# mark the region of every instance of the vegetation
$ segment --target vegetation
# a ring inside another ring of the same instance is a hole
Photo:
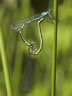
[[[28,48],[23,42],[21,39],[20,35],[16,32],[15,32],[10,28],[10,24],[23,19],[24,21],[24,19],[44,11],[46,11],[50,8],[52,10],[54,5],[53,0],[12,0],[12,3],[11,0],[0,0],[0,96],[45,96],[50,96],[51,94],[51,83],[52,71],[52,63],[53,57],[52,59],[53,51],[53,45],[54,27],[55,25],[47,22],[47,17],[41,24],[41,29],[43,37],[43,46],[42,50],[39,54],[35,56],[28,54]],[[72,11],[72,0],[59,0],[58,5],[58,25],[57,44],[57,55],[56,74],[56,95],[59,96],[71,96],[72,94],[72,75],[71,77],[72,71],[72,43],[71,45],[72,37]],[[39,46],[39,38],[37,26],[37,22],[35,22],[27,26],[23,29],[23,35],[24,37],[28,42],[33,41],[37,49]]]

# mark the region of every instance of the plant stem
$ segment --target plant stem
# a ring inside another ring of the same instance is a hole
[[[58,10],[57,5],[57,0],[54,0],[54,15],[56,19],[54,22],[55,26],[54,29],[54,33],[53,37],[54,35],[53,40],[53,52],[52,61],[53,59],[52,64],[52,83],[51,96],[55,96],[56,86],[56,63],[57,49],[57,8]]]
[[[23,50],[20,50],[22,49],[18,46],[20,46],[18,41],[16,51],[15,61],[13,74],[12,78],[13,82],[12,81],[13,89],[13,96],[18,96],[19,92],[19,87],[21,76],[22,62],[23,57],[22,59],[23,55]]]
[[[6,86],[7,92],[7,96],[12,96],[11,88],[9,76],[8,68],[7,64],[8,66],[7,62],[4,48],[3,39],[1,28],[0,26],[0,52],[1,50],[0,54],[1,52],[2,63],[4,74]]]

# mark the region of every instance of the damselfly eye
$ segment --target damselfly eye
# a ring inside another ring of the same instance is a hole
[[[48,17],[47,22],[52,23],[50,24],[54,24],[55,16],[54,17],[54,13],[50,8],[48,11]]]
[[[50,14],[51,13],[51,9],[48,9],[48,13]]]
[[[48,11],[48,15],[49,14],[53,15],[53,13],[54,15],[53,10],[49,9]]]

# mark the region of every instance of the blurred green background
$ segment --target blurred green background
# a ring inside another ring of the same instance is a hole
[[[43,46],[42,50],[38,55],[34,56],[29,54],[28,52],[28,48],[23,42],[19,34],[10,29],[10,24],[14,23],[15,21],[24,20],[25,18],[29,18],[29,17],[48,10],[48,9],[52,9],[53,11],[53,0],[0,0],[0,33],[1,31],[4,45],[6,56],[7,64],[9,72],[10,79],[13,96],[51,96],[51,82],[52,62],[52,56],[53,40],[54,24],[49,24],[46,19],[41,23],[41,27],[43,38]],[[56,75],[56,95],[59,96],[72,96],[72,0],[58,0],[58,27],[57,46],[57,56]],[[39,37],[37,23],[38,22],[33,22],[33,23],[27,26],[23,29],[23,35],[24,37],[28,42],[33,41],[35,44],[36,48],[39,48],[39,42],[40,44]],[[3,63],[1,56],[1,49],[0,51],[0,96],[7,96],[7,92],[6,88],[4,75],[2,63]],[[1,46],[1,41],[0,43],[0,48]]]

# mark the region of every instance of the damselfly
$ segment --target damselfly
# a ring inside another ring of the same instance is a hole
[[[43,19],[47,16],[48,16],[48,20],[50,20],[52,18],[52,14],[53,15],[51,10],[49,9],[48,11],[44,12],[43,12],[37,15],[32,17],[29,19],[24,20],[16,23],[12,25],[12,27],[15,31],[20,33],[21,37],[24,42],[29,48],[29,52],[34,55],[35,55],[39,53],[42,47],[42,41],[43,43],[42,39],[42,35],[40,25],[41,21],[43,21]],[[38,25],[39,34],[40,38],[40,45],[39,49],[35,52],[34,50],[34,46],[33,43],[29,44],[28,41],[27,43],[23,36],[22,33],[22,29],[23,29],[25,25],[32,23],[30,22],[35,22],[33,21],[37,21]]]

